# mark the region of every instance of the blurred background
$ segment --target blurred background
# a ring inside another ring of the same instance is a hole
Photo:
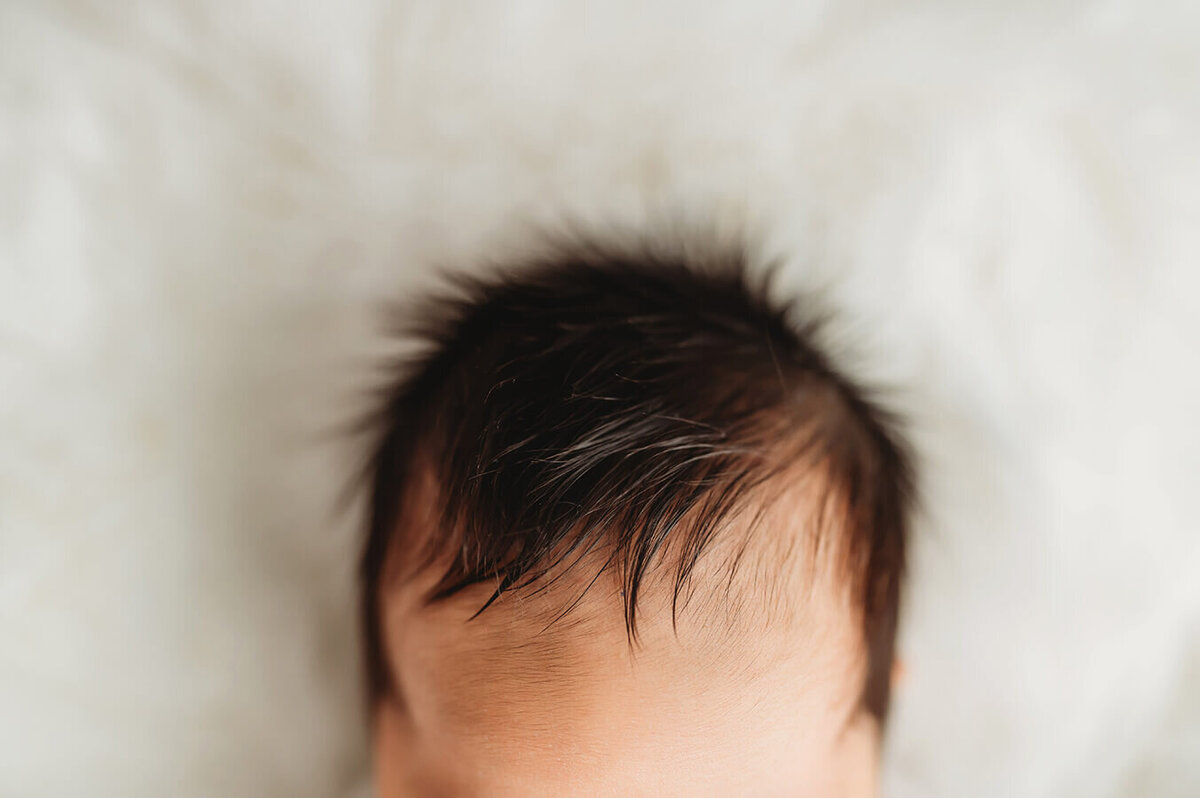
[[[859,376],[893,386],[924,458],[924,495],[902,644],[907,666],[886,751],[886,796],[1054,797],[1200,796],[1200,284],[1200,7],[1189,0],[606,2],[94,2],[5,0],[0,6],[0,795],[344,797],[363,794],[368,764],[360,711],[353,583],[358,511],[338,503],[358,451],[340,427],[359,412],[395,346],[377,324],[382,305],[428,285],[436,269],[498,260],[541,228],[652,229],[668,220],[743,232],[767,255],[782,259],[787,287],[829,291]]]

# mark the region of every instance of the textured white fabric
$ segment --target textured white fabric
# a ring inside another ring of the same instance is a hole
[[[128,2],[9,1],[0,6],[0,795],[340,797],[361,790],[367,762],[357,695],[353,591],[354,513],[337,509],[355,450],[338,426],[357,413],[389,347],[378,325],[380,305],[429,281],[431,267],[511,251],[537,226],[690,223],[744,230],[785,263],[788,286],[823,289],[843,312],[839,333],[861,375],[894,385],[927,460],[926,497],[903,644],[908,663],[887,757],[890,796],[1087,798],[1200,795],[1200,437],[1194,415],[1200,406],[1200,7],[1193,2],[795,2]]]

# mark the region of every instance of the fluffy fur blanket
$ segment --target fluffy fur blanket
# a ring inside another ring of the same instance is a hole
[[[823,289],[840,311],[840,335],[862,376],[894,386],[925,457],[925,496],[903,642],[908,668],[888,746],[887,789],[891,796],[1042,798],[1200,795],[1200,350],[1200,7],[1190,0],[751,2],[257,2],[10,0],[0,7],[0,795],[330,798],[362,790],[367,763],[358,699],[353,570],[357,514],[338,502],[355,462],[355,443],[342,433],[395,348],[377,323],[382,305],[430,282],[435,266],[477,263],[510,252],[537,228],[696,225],[744,231],[767,255],[783,259],[788,287]]]

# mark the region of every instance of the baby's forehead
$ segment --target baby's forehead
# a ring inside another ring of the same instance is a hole
[[[860,701],[863,666],[861,635],[849,614],[832,610],[809,623],[744,629],[724,646],[695,614],[682,612],[678,628],[672,628],[669,605],[650,602],[637,646],[628,645],[616,584],[589,593],[572,614],[547,631],[538,626],[549,607],[536,606],[541,598],[506,595],[475,621],[467,621],[481,596],[459,596],[390,623],[401,704],[385,703],[382,711],[403,722],[413,740],[431,755],[417,781],[437,785],[447,794],[496,795],[496,784],[538,784],[510,794],[631,794],[631,784],[642,794],[735,794],[746,785],[735,778],[738,773],[768,784],[763,794],[790,794],[799,786],[837,772],[834,762],[850,728],[860,732],[864,719]],[[829,795],[835,792],[818,787],[798,794]]]
[[[659,563],[649,569],[642,591],[636,637],[628,635],[620,575],[605,569],[603,555],[585,557],[547,575],[544,581],[505,592],[478,616],[492,586],[479,583],[433,604],[421,600],[435,572],[399,581],[385,592],[384,624],[388,659],[407,712],[424,735],[495,745],[517,727],[524,747],[543,733],[560,746],[567,736],[584,749],[617,745],[622,736],[609,734],[615,724],[660,725],[664,735],[690,734],[685,729],[716,729],[724,720],[785,722],[774,712],[803,713],[804,723],[793,718],[789,733],[833,734],[857,706],[866,666],[860,616],[833,546],[813,547],[815,522],[830,523],[811,503],[815,493],[798,480],[774,487],[769,504],[749,504],[726,519],[695,566],[685,591],[676,599],[672,570]]]

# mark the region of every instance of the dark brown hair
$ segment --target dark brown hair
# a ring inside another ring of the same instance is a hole
[[[379,605],[385,563],[397,545],[410,573],[438,563],[440,578],[426,600],[437,603],[478,582],[496,586],[480,612],[505,591],[519,590],[586,553],[601,549],[622,582],[629,639],[635,640],[639,590],[652,560],[673,551],[676,600],[722,519],[782,460],[761,455],[791,439],[826,470],[829,490],[837,493],[869,658],[862,704],[881,721],[886,716],[912,488],[911,461],[895,421],[858,385],[838,371],[817,345],[817,313],[800,302],[771,303],[766,278],[753,279],[741,249],[728,247],[705,255],[573,243],[486,278],[457,278],[454,290],[426,302],[404,327],[426,345],[423,354],[400,369],[372,421],[379,436],[368,460],[369,530],[361,565],[362,607],[369,685],[373,701],[392,689],[382,641]],[[440,523],[420,541],[400,527],[418,468],[432,469]]]

